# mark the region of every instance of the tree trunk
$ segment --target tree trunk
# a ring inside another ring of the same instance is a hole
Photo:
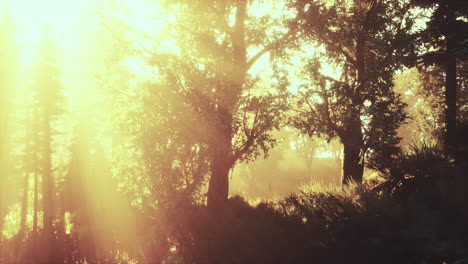
[[[238,102],[238,99],[241,94],[245,77],[247,65],[245,37],[245,25],[247,2],[246,0],[241,0],[236,2],[236,19],[231,39],[233,46],[231,67],[228,67],[226,74],[229,78],[230,84],[220,89],[217,100],[218,106],[217,115],[219,122],[216,126],[217,130],[211,147],[213,156],[211,167],[211,176],[209,181],[207,206],[212,209],[220,208],[227,199],[229,192],[229,174],[230,170],[236,162],[233,158],[233,149],[232,145],[233,131],[232,124],[235,108]],[[226,61],[220,61],[220,65],[224,65]]]
[[[357,80],[358,84],[354,93],[351,97],[352,102],[351,107],[349,110],[349,117],[344,121],[345,129],[340,137],[343,144],[343,155],[344,153],[342,169],[342,185],[348,185],[352,183],[362,184],[364,165],[364,146],[362,128],[362,123],[360,117],[360,113],[359,108],[363,105],[360,101],[355,99],[360,98],[360,94],[364,87],[366,73],[366,59],[365,55],[366,49],[366,43],[365,32],[359,34],[356,40],[356,62]]]
[[[33,217],[32,238],[32,252],[30,252],[30,256],[34,258],[35,259],[37,259],[38,243],[38,197],[39,189],[38,180],[38,176],[37,167],[34,172],[34,192],[33,213]],[[35,167],[38,164],[34,164]]]
[[[4,220],[6,214],[8,210],[8,195],[9,177],[10,179],[9,170],[9,163],[7,159],[8,155],[7,140],[8,133],[7,128],[7,114],[9,109],[6,107],[0,114],[0,230],[3,230]],[[4,87],[0,87],[0,101],[1,107],[5,107],[5,103],[8,102],[8,97],[6,97],[6,91],[10,88]],[[1,263],[4,255],[4,250],[2,246],[0,246],[0,261]],[[0,244],[4,242],[3,236],[0,233]]]
[[[342,185],[348,185],[353,182],[358,183],[358,184],[362,183],[363,175],[364,164],[363,163],[362,148],[356,145],[350,145],[344,144],[344,156],[342,170]]]
[[[33,242],[35,246],[37,240],[38,224],[39,196],[39,171],[40,165],[39,161],[38,152],[40,151],[38,147],[40,140],[38,132],[36,131],[31,138],[33,142],[33,147],[31,159],[31,170],[34,174],[34,188],[33,217],[33,229],[32,227]],[[37,110],[33,108],[31,111],[32,116],[35,121],[31,120],[30,126],[31,131],[39,130],[39,123],[36,123],[40,116]]]
[[[23,188],[22,201],[21,212],[21,216],[19,234],[20,239],[22,239],[22,235],[24,234],[26,226],[26,220],[28,205],[29,184],[29,176],[30,176],[29,172],[26,172],[24,176]]]
[[[213,161],[211,167],[211,175],[209,183],[208,193],[208,197],[207,206],[213,209],[218,209],[227,200],[229,192],[229,173],[232,166],[232,162],[231,143],[229,139],[229,146],[226,137],[224,144],[220,145],[214,153]]]
[[[53,220],[54,216],[53,209],[53,193],[54,195],[53,187],[54,181],[53,181],[51,153],[51,147],[50,124],[49,117],[47,109],[44,119],[44,127],[43,150],[44,154],[43,163],[43,184],[42,188],[43,196],[43,221],[44,239],[43,243],[44,261],[52,263],[53,258],[54,236]]]
[[[343,160],[342,173],[342,185],[348,185],[353,182],[358,184],[362,183],[364,167],[364,152],[363,135],[361,129],[361,122],[359,116],[356,115],[353,119],[349,121],[348,128],[343,136],[342,141],[344,147],[343,150],[344,156]]]
[[[21,202],[20,228],[18,234],[18,243],[21,243],[24,238],[25,231],[26,227],[26,220],[28,207],[29,193],[29,182],[31,171],[31,165],[30,161],[33,159],[33,155],[29,154],[26,156],[28,160],[25,160],[26,164],[24,171],[23,185],[22,204]],[[32,137],[32,129],[30,125],[32,118],[33,113],[29,112],[27,120],[27,140],[30,140]]]
[[[446,87],[445,91],[446,109],[446,144],[448,151],[454,154],[457,143],[456,137],[457,133],[456,131],[457,127],[456,121],[457,113],[457,109],[456,104],[457,98],[456,61],[456,57],[452,54],[456,44],[453,36],[447,36],[447,42],[446,75]]]
[[[30,177],[29,171],[24,172],[23,186],[23,190],[21,206],[20,223],[20,228],[18,232],[15,248],[16,261],[21,262],[21,252],[20,248],[24,239],[25,234],[26,230],[26,221],[28,205],[29,182],[29,175]]]
[[[38,175],[37,171],[35,172],[34,173],[34,196],[33,221],[33,235],[36,235],[37,231],[38,223]]]

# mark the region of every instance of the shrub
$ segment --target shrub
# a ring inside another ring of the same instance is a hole
[[[403,200],[395,196],[373,190],[366,186],[356,186],[346,189],[311,190],[292,195],[279,202],[261,203],[255,207],[251,206],[240,197],[232,197],[221,211],[213,212],[200,205],[180,210],[174,226],[178,227],[172,235],[171,240],[177,248],[176,253],[179,263],[408,263],[439,263],[459,260],[468,256],[467,228],[462,224],[467,218],[454,219],[448,214],[443,215],[424,200],[417,196]]]

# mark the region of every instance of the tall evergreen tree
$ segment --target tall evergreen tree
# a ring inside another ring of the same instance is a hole
[[[15,193],[12,187],[13,175],[13,168],[11,155],[12,151],[11,136],[13,106],[12,103],[16,88],[17,81],[19,77],[19,66],[18,45],[14,36],[15,28],[15,24],[6,7],[3,3],[0,7],[0,55],[2,59],[0,63],[0,230],[3,229],[5,215],[7,214],[9,205],[14,201]],[[3,249],[0,247],[0,260],[2,257]],[[3,235],[0,235],[0,244],[3,239]]]
[[[42,191],[43,227],[43,245],[44,262],[57,262],[54,252],[55,246],[55,237],[54,220],[56,217],[56,212],[55,208],[56,202],[56,197],[55,182],[52,157],[53,151],[53,136],[57,134],[54,128],[54,123],[62,112],[61,106],[63,99],[62,85],[60,79],[60,73],[57,66],[57,58],[54,50],[54,46],[50,34],[50,29],[46,29],[43,34],[37,49],[37,57],[34,87],[37,91],[38,111],[40,125],[38,133],[39,133],[41,159]]]
[[[467,1],[459,0],[435,1],[437,0],[413,0],[412,3],[420,7],[426,8],[433,11],[427,26],[422,35],[422,41],[427,52],[422,56],[422,62],[426,65],[437,64],[445,68],[445,103],[446,107],[445,114],[445,124],[446,129],[445,140],[445,144],[448,150],[453,154],[456,150],[458,133],[457,132],[457,62],[466,61],[468,54],[468,5]],[[467,77],[462,75],[462,79]]]

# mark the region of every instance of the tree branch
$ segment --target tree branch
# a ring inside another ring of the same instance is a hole
[[[259,110],[255,111],[255,115],[254,119],[250,133],[246,133],[247,139],[239,148],[235,153],[232,158],[233,158],[233,163],[235,163],[240,157],[246,153],[253,144],[255,140],[259,133],[255,133],[257,132],[256,126],[258,122],[259,118]]]
[[[260,58],[266,53],[273,50],[279,46],[289,41],[288,37],[291,37],[295,32],[296,34],[296,29],[291,29],[290,31],[280,38],[267,45],[261,50],[251,58],[248,61],[246,67],[246,71],[248,71],[259,58]]]

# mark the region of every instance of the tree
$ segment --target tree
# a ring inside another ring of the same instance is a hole
[[[411,143],[427,143],[431,146],[445,144],[445,122],[444,111],[446,103],[445,98],[445,79],[444,68],[437,65],[415,68],[408,69],[396,75],[394,79],[395,87],[395,91],[402,94],[402,100],[408,104],[408,122],[399,129],[399,135],[404,139],[401,143],[404,147],[413,145]],[[465,79],[461,73],[457,79],[457,120],[459,120],[459,124],[467,120],[467,104],[468,94],[466,90]],[[457,71],[462,73],[466,71],[466,61],[458,64]],[[463,136],[460,132],[459,138]]]
[[[294,34],[288,33],[284,23],[279,23],[267,13],[260,15],[249,13],[249,8],[259,2],[242,0],[230,1],[210,0],[185,2],[176,4],[178,9],[179,23],[175,28],[177,37],[174,41],[180,49],[174,54],[156,54],[152,59],[160,75],[164,89],[171,89],[166,105],[168,112],[163,112],[168,122],[178,122],[172,126],[162,125],[171,128],[170,137],[161,137],[161,140],[169,138],[170,144],[166,141],[164,151],[168,153],[168,147],[174,151],[177,165],[170,168],[180,170],[187,167],[184,157],[193,157],[198,160],[187,164],[199,164],[207,173],[201,175],[198,169],[183,172],[182,177],[190,177],[194,179],[204,179],[209,176],[208,193],[208,207],[217,208],[227,199],[229,190],[229,173],[237,162],[255,158],[262,153],[266,153],[275,144],[275,140],[269,132],[279,126],[285,98],[280,94],[266,90],[255,75],[248,72],[260,57],[271,51],[276,50]],[[252,49],[256,51],[252,55],[248,54]]]
[[[2,9],[0,15],[0,54],[3,58],[0,64],[0,152],[0,229],[2,229],[4,217],[7,211],[13,195],[11,187],[10,188],[13,175],[13,168],[11,160],[12,145],[10,144],[12,135],[11,130],[12,124],[12,104],[17,77],[19,76],[19,62],[17,44],[14,37],[15,25],[11,17],[6,8],[2,4]],[[0,237],[0,241],[4,238]],[[0,251],[0,259],[1,257],[1,249]]]
[[[424,69],[412,68],[404,71],[400,74],[397,74],[394,79],[395,87],[395,91],[402,94],[402,99],[408,106],[408,119],[406,123],[399,128],[398,132],[402,139],[401,146],[408,147],[416,143],[427,143],[430,145],[436,145],[442,137],[444,119],[443,114],[444,102],[443,97],[443,74],[438,67],[429,67]]]
[[[26,131],[24,135],[21,139],[24,144],[24,150],[22,154],[18,158],[21,162],[21,166],[19,174],[23,176],[23,188],[22,193],[21,202],[20,225],[16,240],[15,250],[16,260],[14,261],[21,262],[20,247],[24,241],[27,233],[26,219],[28,210],[29,191],[29,183],[31,175],[34,173],[35,168],[37,165],[37,156],[35,152],[37,149],[34,145],[34,141],[32,136],[33,132],[32,120],[33,114],[30,108],[27,105],[26,108],[27,115],[26,120],[23,120],[24,127]]]
[[[38,47],[36,78],[34,84],[36,91],[38,105],[37,107],[40,123],[39,133],[41,160],[42,188],[43,228],[43,254],[45,262],[56,262],[54,251],[55,243],[55,237],[54,220],[56,216],[55,211],[56,196],[54,175],[52,159],[53,147],[52,148],[53,138],[56,132],[53,127],[54,123],[62,112],[61,105],[63,99],[62,86],[57,65],[57,61],[50,36],[50,32],[47,28],[44,32]]]
[[[90,261],[96,261],[96,237],[95,222],[92,217],[94,212],[92,206],[92,178],[96,178],[95,172],[99,169],[93,166],[93,161],[97,155],[91,152],[93,140],[92,135],[86,125],[85,118],[82,118],[80,123],[75,130],[74,137],[71,148],[71,159],[69,167],[69,171],[64,180],[63,189],[61,193],[62,203],[62,216],[68,211],[73,217],[73,221],[76,228],[81,229],[80,236],[76,249],[79,257],[83,257]],[[94,145],[98,145],[96,142]]]
[[[456,148],[457,142],[457,64],[457,60],[466,60],[467,53],[468,23],[466,20],[468,17],[468,2],[460,0],[437,1],[427,0],[412,0],[413,4],[433,11],[427,26],[422,35],[422,40],[424,44],[426,51],[422,56],[422,62],[426,65],[438,64],[445,67],[445,104],[446,108],[445,115],[446,130],[445,139],[445,144],[448,150],[453,154]]]
[[[307,173],[310,178],[312,171],[312,164],[314,157],[319,150],[324,148],[323,147],[323,143],[324,143],[322,139],[315,137],[309,137],[306,135],[301,134],[296,142],[296,150],[298,154],[298,156],[304,160],[306,164],[307,172]]]
[[[353,181],[358,183],[362,181],[366,153],[370,153],[376,159],[387,159],[398,152],[396,130],[405,119],[404,106],[399,97],[392,89],[392,77],[395,71],[404,65],[412,63],[414,55],[414,37],[412,33],[413,17],[409,4],[402,1],[386,1],[371,0],[367,1],[336,1],[332,3],[316,1],[292,1],[299,14],[298,18],[303,38],[316,43],[315,57],[310,57],[307,69],[304,73],[309,76],[309,84],[302,88],[302,99],[297,102],[301,113],[293,119],[296,127],[309,134],[321,134],[331,138],[338,137],[344,147],[342,183],[347,184]],[[340,74],[334,78],[322,70],[326,64],[339,69]]]

